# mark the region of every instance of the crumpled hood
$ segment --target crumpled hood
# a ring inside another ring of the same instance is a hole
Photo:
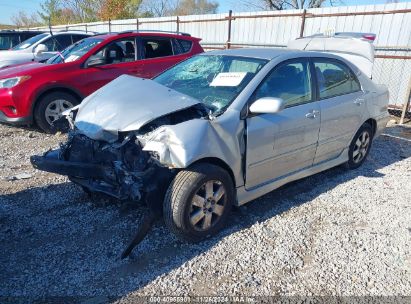
[[[118,132],[124,132],[137,130],[146,124],[155,119],[171,113],[191,107],[199,103],[199,101],[162,85],[152,80],[126,75],[122,75],[97,91],[85,99],[79,106],[75,122],[75,125],[79,132],[95,140],[103,140],[109,142],[113,142],[117,140],[118,136]]]

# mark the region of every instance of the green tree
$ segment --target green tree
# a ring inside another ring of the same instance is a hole
[[[216,1],[202,0],[145,0],[142,6],[143,10],[145,10],[154,16],[167,16],[186,15],[209,14],[216,13],[218,8],[218,4]]]
[[[62,23],[60,19],[62,13],[61,10],[61,1],[59,0],[45,0],[44,2],[40,4],[41,10],[43,10],[38,13],[43,22],[43,24],[49,24],[49,20],[52,25],[56,24],[60,24]]]
[[[122,19],[135,18],[139,16],[139,10],[142,0],[104,0],[99,14],[100,19],[104,20],[113,19]]]
[[[178,1],[177,5],[173,13],[175,15],[192,15],[209,14],[213,14],[217,12],[218,6],[219,5],[217,2],[205,0],[180,0],[182,1]]]

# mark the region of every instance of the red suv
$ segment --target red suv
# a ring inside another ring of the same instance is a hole
[[[8,68],[0,69],[0,121],[15,124],[35,124],[46,132],[54,132],[53,122],[60,117],[62,112],[80,103],[82,99],[122,74],[128,74],[144,78],[151,78],[168,68],[185,59],[203,51],[199,43],[200,39],[192,37],[188,34],[144,31],[134,32],[126,32],[96,35],[82,40],[74,44],[59,54],[51,58],[45,63],[29,63],[15,66]]]

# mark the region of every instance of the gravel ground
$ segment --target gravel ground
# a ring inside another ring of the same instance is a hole
[[[64,177],[37,171],[30,166],[28,156],[39,154],[65,140],[65,135],[48,136],[33,130],[16,128],[0,125],[0,296],[33,298],[57,296],[89,297],[90,303],[110,301],[131,302],[135,296],[144,295],[353,295],[411,295],[411,142],[393,137],[382,136],[375,141],[368,159],[362,167],[353,171],[335,168],[286,186],[233,211],[227,228],[214,238],[198,244],[179,242],[159,221],[129,259],[120,261],[119,256],[135,232],[145,208],[100,197],[90,198]],[[411,138],[411,129],[392,126],[386,130],[390,135]]]

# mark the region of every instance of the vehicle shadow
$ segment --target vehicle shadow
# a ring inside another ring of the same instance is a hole
[[[162,221],[158,221],[142,243],[136,248],[128,259],[120,260],[120,254],[134,235],[145,209],[130,203],[123,204],[103,198],[91,199],[76,186],[70,183],[65,183],[29,189],[0,197],[0,241],[4,244],[0,258],[0,296],[29,295],[33,297],[83,297],[104,296],[111,300],[117,299],[141,288],[211,249],[226,237],[304,204],[309,204],[313,199],[345,182],[361,177],[378,179],[385,177],[379,170],[411,156],[409,143],[393,138],[383,137],[375,141],[367,161],[359,169],[350,171],[337,167],[304,179],[286,185],[240,208],[235,208],[225,229],[217,235],[201,243],[191,244],[177,240],[173,234],[167,230]]]

